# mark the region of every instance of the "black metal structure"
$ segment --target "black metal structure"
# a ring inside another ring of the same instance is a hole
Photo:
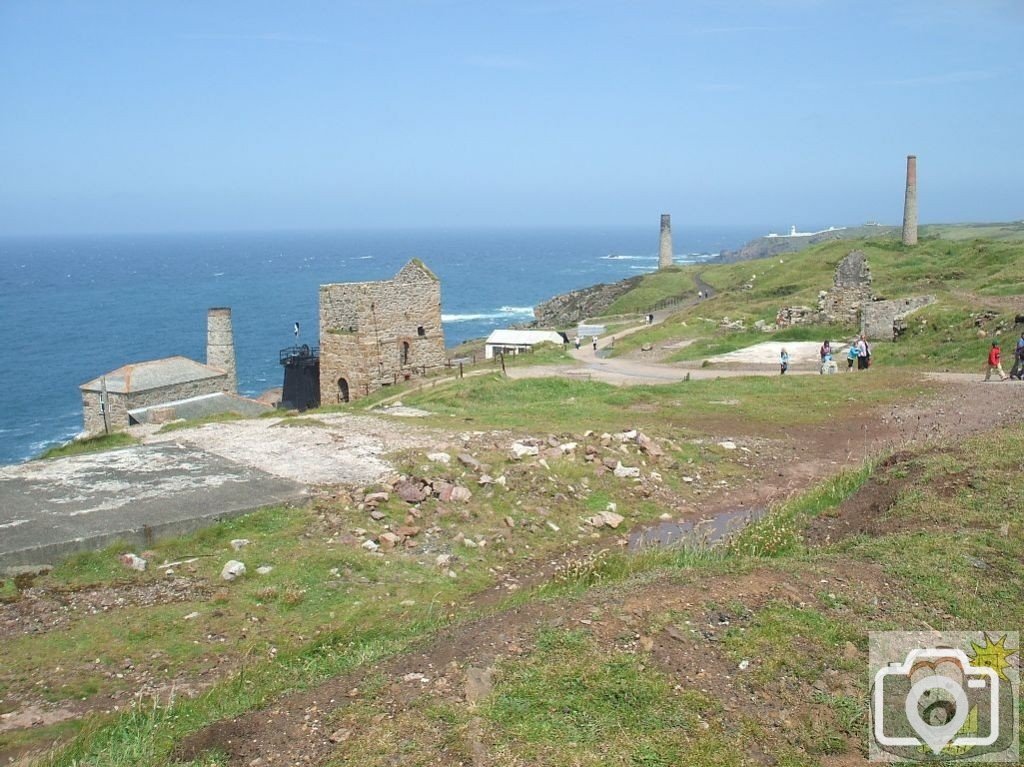
[[[302,345],[280,350],[279,357],[280,364],[284,367],[284,378],[281,407],[285,409],[295,409],[301,411],[320,406],[320,387],[319,383],[320,371],[319,348]]]

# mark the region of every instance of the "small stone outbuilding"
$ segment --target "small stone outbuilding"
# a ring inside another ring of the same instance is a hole
[[[81,385],[84,427],[86,434],[93,435],[126,430],[130,426],[142,423],[163,423],[180,418],[195,418],[216,413],[233,412],[244,414],[257,414],[269,408],[254,401],[235,396],[230,389],[229,372],[180,356],[125,365]]]
[[[391,280],[328,284],[320,286],[320,401],[322,405],[344,402],[364,396],[385,386],[422,375],[445,364],[446,357],[441,315],[440,281],[420,260],[412,259]]]

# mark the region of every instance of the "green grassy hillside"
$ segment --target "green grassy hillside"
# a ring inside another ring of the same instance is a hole
[[[851,250],[863,250],[869,259],[875,296],[889,298],[927,294],[936,296],[937,303],[910,316],[906,334],[895,344],[876,338],[876,361],[888,364],[919,366],[934,369],[975,370],[982,364],[989,342],[998,332],[1006,336],[1005,345],[1012,346],[1014,317],[1024,312],[1024,242],[927,238],[910,248],[893,239],[831,242],[781,257],[733,264],[686,268],[648,275],[635,293],[644,298],[669,295],[673,289],[692,294],[696,274],[718,291],[711,300],[683,308],[663,325],[637,334],[616,345],[620,354],[650,342],[657,343],[672,338],[701,338],[678,354],[676,359],[697,359],[765,340],[799,340],[829,337],[843,340],[856,334],[858,327],[799,327],[771,333],[720,329],[721,319],[742,320],[748,329],[758,320],[773,324],[779,307],[796,305],[817,306],[819,292],[832,286],[835,267]],[[630,304],[633,293],[623,297],[617,311]]]

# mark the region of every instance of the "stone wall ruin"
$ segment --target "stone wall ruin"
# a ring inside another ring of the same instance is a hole
[[[872,278],[866,256],[862,251],[856,250],[848,254],[836,267],[833,287],[819,300],[819,305],[822,321],[828,324],[853,325],[857,323],[859,310],[872,300]]]
[[[921,296],[890,300],[883,300],[875,297],[872,292],[872,277],[866,255],[862,251],[856,250],[849,253],[836,267],[832,289],[820,292],[817,310],[804,306],[780,307],[776,317],[776,325],[780,327],[801,324],[830,324],[848,326],[859,326],[860,332],[873,340],[895,340],[906,326],[905,319],[907,315],[936,301],[935,296]]]
[[[919,296],[901,299],[872,301],[864,305],[861,312],[861,332],[870,339],[879,340],[895,340],[906,328],[905,317],[923,307],[935,302],[935,296]]]

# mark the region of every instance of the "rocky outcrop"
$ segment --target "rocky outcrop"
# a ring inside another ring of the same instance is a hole
[[[602,315],[615,300],[639,285],[643,276],[636,276],[611,284],[604,283],[556,296],[536,306],[534,310],[537,326],[561,328],[575,325],[583,320]]]

